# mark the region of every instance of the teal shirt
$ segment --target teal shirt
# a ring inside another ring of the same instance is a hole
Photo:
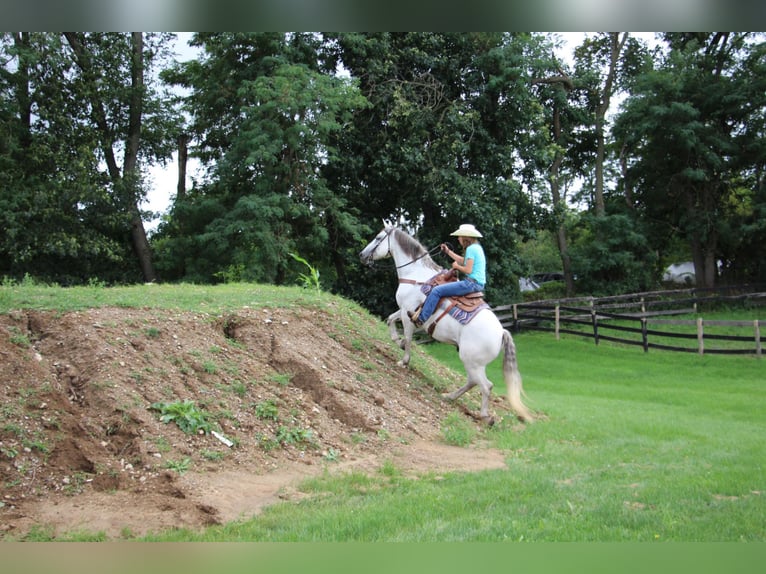
[[[487,280],[486,269],[486,258],[483,249],[479,243],[473,243],[466,248],[464,261],[464,265],[471,259],[473,259],[473,271],[467,276],[482,285],[486,285]]]

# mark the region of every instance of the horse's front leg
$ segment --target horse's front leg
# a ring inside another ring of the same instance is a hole
[[[408,366],[411,356],[411,352],[412,338],[415,330],[415,326],[403,310],[401,313],[401,317],[403,328],[403,338],[400,347],[404,350],[404,355],[398,364],[401,366]]]
[[[404,349],[404,339],[399,333],[396,325],[397,321],[401,321],[401,310],[398,310],[393,313],[387,318],[386,322],[388,326],[391,339],[393,341],[401,348]]]

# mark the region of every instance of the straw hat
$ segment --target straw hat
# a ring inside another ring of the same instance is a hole
[[[482,236],[480,232],[476,229],[474,225],[470,224],[461,224],[459,228],[451,234],[452,236],[481,238]]]

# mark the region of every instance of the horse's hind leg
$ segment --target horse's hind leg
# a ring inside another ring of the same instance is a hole
[[[463,386],[459,388],[451,393],[445,393],[441,396],[449,400],[455,400],[461,396],[466,392],[475,386],[477,383],[469,379],[467,383]]]
[[[480,415],[483,420],[489,421],[489,402],[493,385],[486,376],[484,368],[473,367],[466,369],[468,377],[467,383],[452,393],[444,394],[443,397],[449,400],[455,400],[474,387],[479,385],[482,397]]]

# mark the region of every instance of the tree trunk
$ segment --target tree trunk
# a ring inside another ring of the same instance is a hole
[[[568,247],[565,223],[563,219],[557,223],[556,234],[556,238],[562,264],[562,269],[565,280],[567,297],[572,297],[574,294],[574,282],[573,273],[571,267],[571,259],[568,254]],[[562,213],[566,211],[565,201],[562,197],[560,191],[559,169],[563,159],[562,154],[557,151],[550,172],[550,179],[551,191],[554,209],[554,213],[558,212]],[[559,141],[561,129],[560,122],[560,113],[559,108],[555,105],[553,114],[554,120],[554,141]]]
[[[144,73],[143,58],[143,33],[134,31],[131,35],[132,58],[131,63],[131,90],[128,133],[123,170],[123,180],[128,179],[132,198],[131,232],[134,249],[140,265],[145,283],[157,280],[151,257],[151,252],[139,206],[139,195],[137,188],[139,178],[137,161],[139,149],[143,106]]]
[[[604,184],[605,140],[604,133],[605,117],[610,105],[619,58],[628,36],[626,31],[620,39],[618,32],[609,33],[610,41],[610,61],[609,68],[605,82],[601,101],[597,107],[595,117],[595,122],[597,146],[597,153],[595,171],[596,180],[595,185],[595,211],[597,216],[605,215]]]
[[[26,52],[29,47],[29,32],[13,33],[14,42],[15,46],[18,51],[18,81],[16,95],[19,108],[19,116],[22,126],[22,130],[19,136],[19,141],[22,149],[27,151],[31,142],[31,129],[32,107],[30,93],[29,67]]]
[[[123,169],[120,171],[114,151],[114,143],[113,131],[109,126],[103,100],[101,101],[95,88],[98,84],[98,75],[92,64],[91,55],[81,40],[82,34],[70,32],[63,34],[72,49],[85,80],[92,86],[91,95],[91,103],[93,119],[102,136],[102,148],[110,177],[118,190],[128,195],[128,203],[130,210],[131,239],[145,282],[156,281],[156,276],[151,258],[151,252],[139,207],[139,196],[137,189],[140,180],[138,170],[137,161],[140,144],[144,76],[143,57],[143,33],[135,32],[131,34],[131,90],[128,129],[126,137]]]
[[[178,138],[178,176],[176,200],[181,201],[185,198],[186,192],[186,178],[188,154],[188,143],[191,137],[187,134],[181,134]]]

